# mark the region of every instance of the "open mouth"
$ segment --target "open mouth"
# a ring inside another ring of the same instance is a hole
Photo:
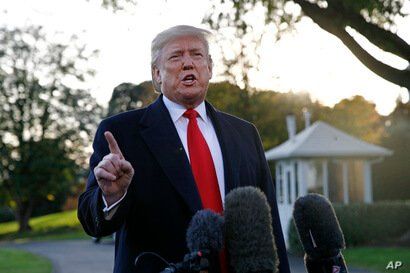
[[[189,74],[185,76],[182,80],[182,82],[186,85],[192,85],[196,80],[196,79],[195,75],[191,74]]]

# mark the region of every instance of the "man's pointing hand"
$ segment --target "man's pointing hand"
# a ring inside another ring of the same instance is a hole
[[[108,207],[109,206],[119,200],[126,192],[130,184],[134,174],[134,170],[131,164],[125,160],[123,155],[114,137],[111,132],[107,131],[104,134],[109,146],[110,154],[106,155],[94,169],[94,174],[99,185],[107,202]]]

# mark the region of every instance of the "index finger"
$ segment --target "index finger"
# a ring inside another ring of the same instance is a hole
[[[118,155],[122,158],[124,158],[120,149],[114,137],[110,131],[106,131],[105,133],[104,131],[104,135],[108,143],[110,152]]]

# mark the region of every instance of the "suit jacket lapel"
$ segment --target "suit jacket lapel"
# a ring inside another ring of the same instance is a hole
[[[240,152],[237,148],[241,146],[237,142],[240,136],[236,129],[226,119],[221,112],[217,111],[210,103],[206,102],[207,112],[211,119],[216,132],[221,149],[223,158],[224,169],[225,185],[225,194],[228,194],[230,190],[239,186],[239,170],[241,158]]]
[[[142,127],[141,134],[146,143],[172,184],[188,205],[192,213],[202,209],[202,205],[191,170],[190,164],[183,147],[175,127],[172,121],[168,111],[163,103],[162,94],[155,102],[148,107],[140,122]]]

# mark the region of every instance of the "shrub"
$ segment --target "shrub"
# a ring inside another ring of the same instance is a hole
[[[393,202],[382,202],[370,204],[335,205],[334,208],[345,236],[346,244],[349,246],[353,246],[384,243],[394,240],[398,238],[410,230],[410,202],[395,201]]]
[[[288,236],[289,247],[289,251],[291,254],[299,256],[303,254],[304,252],[302,245],[300,241],[299,236],[297,232],[295,223],[293,219],[290,220]]]
[[[5,222],[14,221],[15,219],[12,209],[6,206],[2,207],[0,207],[0,223]]]
[[[350,204],[348,205],[334,204],[334,208],[342,230],[344,234],[346,245],[347,247],[389,243],[394,242],[410,230],[410,201],[393,201],[391,202],[382,202],[371,204]],[[293,220],[291,220],[288,231],[290,252],[297,254],[303,251]]]

